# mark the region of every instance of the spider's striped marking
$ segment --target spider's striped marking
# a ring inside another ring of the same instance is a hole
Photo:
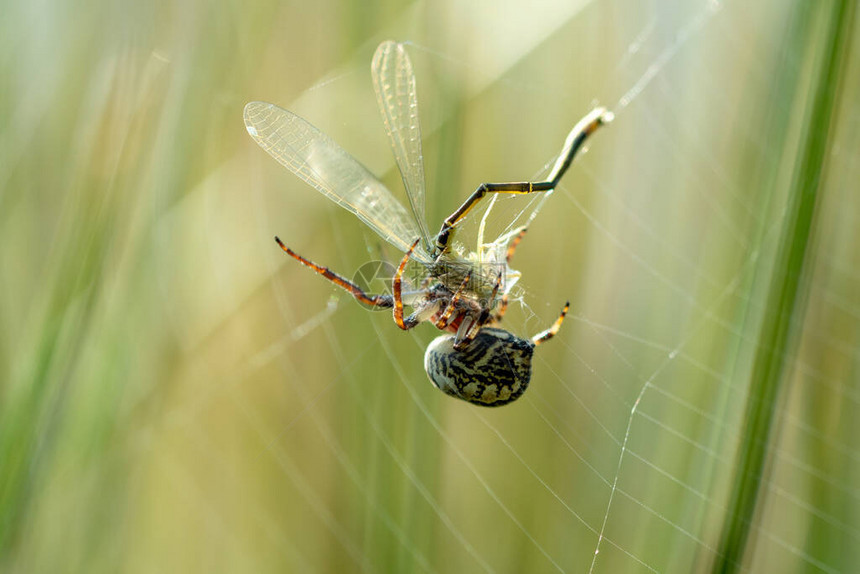
[[[486,327],[481,329],[473,340],[469,341],[459,350],[454,344],[455,338],[452,334],[436,338],[429,346],[425,354],[424,366],[434,385],[448,395],[482,406],[501,406],[516,400],[525,392],[531,378],[531,363],[535,345],[531,341],[520,338],[507,331],[496,328]]]

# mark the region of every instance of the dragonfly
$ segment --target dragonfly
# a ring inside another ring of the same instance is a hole
[[[250,102],[243,108],[246,131],[269,155],[310,186],[354,215],[403,255],[391,281],[391,293],[372,294],[344,276],[293,251],[276,236],[275,241],[285,253],[370,307],[392,309],[394,322],[403,331],[428,321],[445,333],[432,341],[425,352],[424,367],[432,383],[446,394],[482,406],[499,406],[511,403],[524,393],[531,379],[531,362],[536,347],[556,336],[569,309],[568,301],[553,324],[526,340],[500,327],[508,306],[509,294],[520,276],[509,264],[528,227],[515,228],[486,243],[482,227],[474,251],[455,248],[454,237],[460,223],[485,198],[503,194],[526,195],[553,191],[590,135],[613,119],[613,114],[604,107],[594,107],[571,129],[546,180],[481,184],[441,225],[438,233],[430,234],[425,217],[425,181],[415,73],[404,45],[390,40],[379,45],[372,60],[371,75],[384,126],[408,197],[408,210],[380,180],[350,154],[306,120],[269,102]],[[418,287],[404,290],[404,273],[410,260],[422,268]]]

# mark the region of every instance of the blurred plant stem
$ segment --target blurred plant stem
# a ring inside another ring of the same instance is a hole
[[[783,37],[784,50],[792,52],[798,37],[806,39],[800,46],[822,42],[819,60],[814,67],[819,73],[813,81],[809,106],[789,197],[776,262],[770,276],[770,288],[758,341],[754,366],[751,374],[741,441],[734,470],[735,477],[713,572],[728,573],[741,571],[745,552],[755,523],[754,514],[759,502],[762,482],[767,480],[767,462],[774,442],[770,439],[776,431],[775,424],[791,366],[785,359],[793,355],[798,341],[798,326],[790,319],[803,316],[804,305],[802,285],[809,280],[810,241],[819,193],[825,179],[832,124],[844,81],[843,74],[854,24],[854,2],[847,1],[817,4],[801,3],[796,8],[793,25]],[[797,60],[785,58],[769,101],[777,101],[796,86]],[[815,25],[822,10],[830,11],[824,17],[827,23],[826,32],[822,35]],[[777,117],[777,121],[789,122],[789,118]],[[782,132],[781,125],[771,127]]]

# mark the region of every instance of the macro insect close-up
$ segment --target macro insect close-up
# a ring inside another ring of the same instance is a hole
[[[481,184],[442,224],[436,235],[430,235],[425,219],[425,184],[415,76],[404,45],[388,40],[376,49],[371,68],[377,101],[411,207],[411,214],[371,172],[319,130],[295,114],[266,102],[251,102],[245,106],[244,119],[248,133],[272,157],[331,200],[358,216],[364,223],[404,254],[391,281],[391,293],[371,294],[343,276],[296,253],[275,236],[276,242],[288,255],[350,293],[357,300],[372,307],[393,309],[394,323],[405,331],[427,321],[448,334],[437,337],[427,348],[424,359],[425,369],[433,384],[447,394],[482,406],[500,406],[518,399],[529,385],[534,348],[556,335],[570,306],[566,302],[554,324],[525,340],[499,326],[507,310],[510,291],[521,275],[508,265],[528,228],[522,225],[486,243],[480,230],[474,250],[455,248],[454,237],[460,223],[483,198],[497,194],[547,193],[553,191],[590,135],[614,116],[603,107],[595,107],[572,128],[546,180]],[[408,284],[403,275],[410,260],[423,267],[423,276],[416,286]],[[413,311],[406,316],[403,306],[409,306]]]
[[[60,573],[445,574],[860,574],[860,19],[860,0],[541,0],[537,2],[338,0],[194,1],[9,1],[0,22],[0,395],[0,574]]]

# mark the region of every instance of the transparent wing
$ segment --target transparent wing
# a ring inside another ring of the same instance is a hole
[[[420,128],[417,103],[416,82],[411,63],[402,44],[387,40],[378,47],[374,56],[371,70],[378,103],[393,152],[404,183],[415,220],[421,231],[425,248],[429,248],[430,240],[425,219],[425,182]]]
[[[277,161],[333,201],[356,215],[380,236],[404,253],[421,234],[411,216],[386,187],[362,165],[332,140],[309,123],[293,113],[266,102],[250,102],[244,108],[244,119],[247,131],[256,142]],[[419,245],[412,257],[424,263],[432,261],[426,251]]]

